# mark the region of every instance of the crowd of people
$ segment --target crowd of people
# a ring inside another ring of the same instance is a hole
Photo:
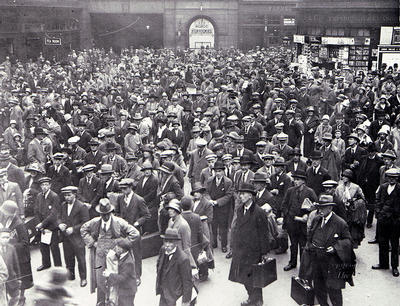
[[[208,270],[215,267],[213,252],[218,246],[231,262],[229,280],[243,284],[249,296],[241,305],[263,306],[262,289],[254,285],[252,265],[267,261],[269,257],[290,252],[290,260],[283,270],[290,271],[300,263],[299,277],[303,283],[312,287],[320,305],[328,305],[327,296],[334,305],[343,305],[342,292],[346,282],[352,285],[357,249],[365,237],[365,228],[371,228],[375,217],[377,222],[375,239],[367,243],[379,243],[379,262],[371,269],[391,269],[393,276],[399,277],[398,264],[400,225],[400,162],[400,74],[397,67],[384,66],[378,71],[354,71],[344,65],[330,71],[316,66],[303,71],[293,61],[293,53],[289,48],[257,48],[245,52],[237,49],[215,50],[124,49],[120,52],[95,49],[71,52],[64,61],[47,60],[42,57],[24,62],[7,58],[0,66],[0,132],[2,136],[0,148],[0,298],[10,305],[25,305],[25,289],[33,288],[32,268],[38,271],[49,269],[53,258],[52,285],[36,284],[39,298],[36,305],[61,305],[71,294],[63,289],[67,279],[75,280],[77,262],[81,287],[86,287],[90,278],[90,292],[97,290],[97,305],[133,305],[142,275],[142,240],[158,231],[163,240],[157,264],[156,294],[160,296],[160,306],[174,306],[180,297],[183,305],[195,305],[199,282],[208,280]],[[39,267],[31,267],[30,246],[39,244],[42,262]],[[90,252],[90,262],[86,262],[86,252]],[[60,249],[61,242],[64,256],[62,261]]]

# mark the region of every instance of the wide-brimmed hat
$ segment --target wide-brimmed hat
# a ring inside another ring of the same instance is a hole
[[[99,200],[99,204],[96,206],[95,210],[100,214],[107,214],[113,211],[114,209],[114,208],[111,204],[109,199],[107,198],[103,198]]]
[[[280,157],[276,158],[276,159],[273,165],[274,166],[286,166],[286,163],[284,158],[283,157]]]
[[[322,194],[319,198],[318,203],[316,203],[317,208],[318,207],[334,206],[337,204],[333,201],[333,197],[332,195]]]
[[[298,178],[303,179],[305,180],[307,177],[305,172],[301,170],[296,170],[298,171],[294,171],[292,174],[293,179],[294,178]]]
[[[177,229],[173,228],[167,228],[164,235],[160,235],[161,238],[165,240],[181,240],[181,238],[179,233]]]
[[[101,165],[101,167],[99,171],[100,174],[112,174],[114,171],[111,164],[105,164]]]
[[[254,174],[254,178],[250,181],[254,182],[267,183],[267,182],[269,179],[267,174],[263,172],[257,172]]]
[[[357,134],[353,133],[352,133],[346,138],[350,139],[348,138],[352,138],[355,139],[358,143],[360,140],[360,139]]]
[[[238,191],[239,192],[244,192],[251,193],[253,195],[257,194],[256,193],[256,191],[253,184],[247,183],[242,183],[239,188]]]
[[[245,154],[244,155],[240,157],[240,164],[253,164],[253,161],[249,155]]]
[[[26,167],[26,171],[33,171],[39,173],[44,173],[44,169],[42,169],[39,164],[35,162],[30,164]]]
[[[201,193],[205,191],[207,189],[200,183],[202,182],[195,182],[192,189],[191,194],[193,196],[195,192],[199,192]]]

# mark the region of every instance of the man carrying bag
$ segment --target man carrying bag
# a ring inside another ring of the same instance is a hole
[[[254,197],[256,193],[253,184],[243,183],[238,190],[241,203],[237,215],[237,220],[232,231],[232,261],[229,276],[229,280],[243,284],[248,292],[248,299],[240,304],[241,306],[252,305],[258,306],[263,305],[262,289],[259,285],[259,271],[258,264],[263,261],[268,262],[267,254],[269,250],[268,237],[268,221],[266,215],[262,209],[254,203]]]

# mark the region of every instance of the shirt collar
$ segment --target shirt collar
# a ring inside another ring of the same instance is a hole
[[[169,252],[165,251],[165,253],[167,256],[172,255],[176,252],[177,247],[173,247],[175,248]]]
[[[325,223],[327,223],[331,217],[333,213],[332,211],[328,214],[329,215],[324,218],[325,219]]]

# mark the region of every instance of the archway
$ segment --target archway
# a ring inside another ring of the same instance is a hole
[[[206,18],[202,17],[198,17],[190,24],[189,29],[189,48],[195,48],[197,49],[202,47],[215,48],[215,28],[212,22]]]

